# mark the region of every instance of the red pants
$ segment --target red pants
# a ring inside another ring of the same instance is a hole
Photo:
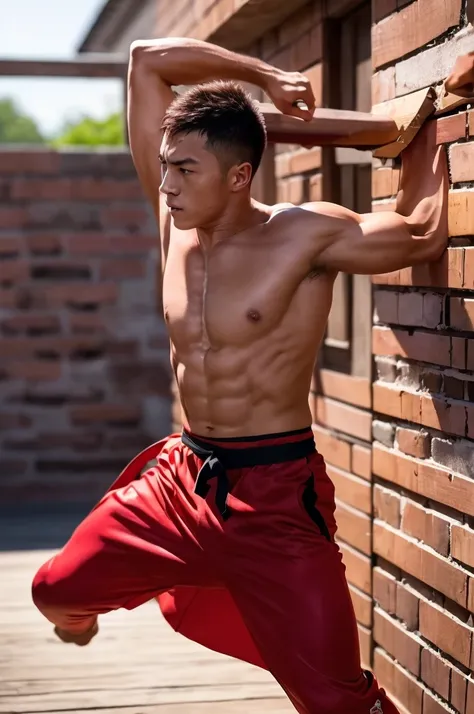
[[[33,584],[33,602],[52,623],[71,632],[83,632],[93,625],[98,614],[121,608],[131,609],[156,597],[166,619],[176,631],[212,649],[270,670],[301,714],[396,714],[396,710],[372,675],[361,671],[356,622],[340,553],[335,543],[334,488],[326,473],[323,458],[316,452],[310,428],[285,434],[239,439],[206,440],[183,433],[154,444],[136,457],[73,534],[67,545],[38,571]]]

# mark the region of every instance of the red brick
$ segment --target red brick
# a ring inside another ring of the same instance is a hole
[[[469,247],[465,249],[464,273],[464,277],[463,286],[470,290],[474,290],[474,247]]]
[[[465,526],[461,526],[453,524],[451,528],[451,554],[453,558],[471,567],[474,567],[474,530]]]
[[[32,422],[31,417],[21,413],[14,412],[10,413],[3,411],[3,413],[0,413],[0,430],[4,430],[26,428],[31,426]]]
[[[448,210],[449,236],[459,236],[472,235],[474,232],[474,191],[470,190],[450,191],[449,197]]]
[[[17,237],[0,237],[0,255],[2,258],[9,257],[14,257],[18,255],[22,250],[22,239]]]
[[[352,467],[351,469],[353,473],[362,477],[368,480],[371,480],[371,449],[357,444],[352,445]]]
[[[351,455],[349,443],[337,437],[330,432],[317,425],[313,424],[313,431],[318,451],[322,454],[326,462],[349,471],[351,467]]]
[[[467,133],[467,116],[466,111],[452,116],[443,117],[436,120],[436,136],[437,144],[452,142],[462,138],[465,138]],[[450,154],[451,164],[450,162],[451,173],[453,169],[452,156],[452,149],[456,147],[451,147]],[[456,179],[452,178],[453,182],[464,179]]]
[[[372,60],[374,68],[387,64],[425,45],[452,27],[460,24],[462,0],[453,0],[447,5],[441,0],[418,0],[374,26],[372,32]]]
[[[372,626],[372,598],[350,585],[349,588],[354,609],[357,621],[363,625],[369,628]]]
[[[145,208],[141,206],[130,208],[118,208],[114,207],[104,208],[101,213],[101,217],[103,224],[109,227],[118,227],[121,229],[135,231],[146,227],[150,219],[150,214]]]
[[[329,465],[327,465],[327,473],[335,487],[337,497],[346,504],[367,514],[371,514],[371,485],[367,481]]]
[[[100,269],[100,279],[105,280],[114,280],[129,279],[144,278],[146,275],[146,264],[143,259],[133,258],[110,258],[112,259],[103,260]]]
[[[451,338],[452,346],[452,361],[451,366],[458,369],[466,369],[467,343],[466,339],[453,337]],[[474,359],[473,362],[474,365]]]
[[[37,360],[25,361],[16,360],[8,364],[5,368],[8,376],[13,379],[24,379],[30,381],[49,381],[59,379],[61,375],[61,364],[56,361],[41,361]]]
[[[366,441],[371,441],[371,424],[372,418],[369,412],[327,398],[319,397],[316,400],[316,413],[317,421],[326,427],[335,429]]]
[[[419,596],[402,583],[397,581],[396,598],[396,616],[404,622],[409,630],[417,630],[419,625],[419,604],[420,600]]]
[[[420,332],[411,333],[401,330],[392,330],[386,327],[374,326],[372,332],[373,339],[372,344],[373,354],[380,355],[395,355],[419,361],[431,362],[445,366],[450,366],[451,361],[450,352],[450,338],[446,336]]]
[[[379,289],[374,292],[374,307],[376,311],[378,322],[385,323],[398,323],[398,316],[399,312],[398,309],[399,293],[391,291],[381,290]]]
[[[90,404],[71,409],[71,415],[72,423],[78,425],[104,422],[110,424],[135,423],[139,422],[141,415],[140,408],[133,406],[129,406],[121,404]]]
[[[26,236],[26,242],[29,252],[33,255],[44,256],[57,255],[62,252],[62,248],[61,239],[57,236],[53,234],[31,234]]]
[[[348,544],[340,541],[338,544],[342,554],[344,564],[346,568],[346,577],[348,582],[368,594],[371,594],[371,561],[369,557],[359,552]]]
[[[447,560],[429,550],[403,534],[393,530],[377,521],[374,525],[373,538],[374,551],[390,562],[429,585],[464,607],[467,603],[467,574]]]
[[[422,714],[422,706],[423,690],[420,683],[408,672],[393,660],[378,647],[374,654],[374,672],[381,685],[401,703],[409,714]]]
[[[376,484],[374,488],[374,517],[384,521],[396,528],[399,528],[400,524],[400,496],[396,493],[388,489],[382,487]]]
[[[424,691],[423,696],[423,714],[450,714],[451,711],[447,705],[436,698],[428,691]]]
[[[37,337],[17,337],[0,339],[0,351],[4,359],[12,358],[14,359],[26,356],[53,359],[61,357],[72,356],[78,352],[104,351],[104,343],[102,339],[95,336],[69,337],[71,336],[39,336]]]
[[[439,261],[431,263],[422,264],[378,276],[373,276],[373,282],[376,284],[384,284],[406,286],[414,286],[438,288],[460,288],[464,287],[464,248],[448,248]]]
[[[70,313],[68,316],[68,320],[69,328],[72,334],[106,333],[106,326],[103,315],[96,313]]]
[[[371,389],[370,380],[364,378],[342,373],[327,369],[320,369],[317,374],[316,378],[319,392],[325,396],[341,401],[348,402],[353,405],[365,408],[370,408],[371,404]]]
[[[376,199],[390,197],[394,195],[397,191],[394,185],[393,169],[388,167],[382,167],[384,168],[373,169],[372,174],[372,198]]]
[[[399,427],[396,432],[396,436],[398,448],[405,453],[416,457],[417,458],[425,458],[429,457],[430,451],[430,440],[428,435],[422,431]]]
[[[420,603],[420,633],[427,639],[442,650],[450,655],[459,662],[467,667],[469,666],[472,634],[472,629],[460,621],[456,619],[447,612],[426,601],[422,600]]]
[[[118,293],[117,285],[114,283],[79,283],[75,284],[52,285],[42,288],[42,297],[44,297],[46,304],[52,308],[65,306],[74,307],[82,307],[86,305],[110,304],[116,301]]]
[[[466,406],[461,402],[453,400],[448,400],[438,397],[424,394],[420,396],[421,402],[421,424],[452,434],[462,436],[466,435]]]
[[[0,308],[13,308],[17,307],[18,298],[18,294],[17,290],[8,288],[8,289],[0,289]]]
[[[357,626],[359,638],[360,656],[361,662],[361,666],[365,669],[370,668],[371,663],[372,643],[372,638],[370,629],[364,627],[358,623]]]
[[[0,206],[0,229],[19,229],[24,228],[28,220],[28,213],[25,208],[17,207],[10,207]]]
[[[463,512],[474,515],[474,505],[472,497],[472,480],[457,474],[452,474],[450,470],[439,468],[427,462],[419,461],[411,457],[392,451],[377,443],[373,443],[373,473],[402,487]]]
[[[29,276],[29,265],[27,261],[21,259],[19,260],[2,260],[0,263],[0,283],[7,284],[26,281]]]
[[[409,633],[395,620],[378,608],[374,610],[374,618],[373,633],[375,642],[381,646],[402,665],[414,675],[418,676],[420,671],[420,662],[421,642],[413,635]]]
[[[439,516],[412,502],[407,501],[402,510],[402,516],[401,527],[403,531],[409,535],[414,537],[428,545],[441,554],[447,556],[449,551],[449,522]]]
[[[21,334],[30,335],[36,335],[57,334],[61,329],[61,324],[58,315],[41,314],[26,312],[28,313],[18,313],[1,321],[1,328],[4,334],[9,335]]]
[[[370,556],[371,550],[371,530],[370,525],[371,521],[370,517],[338,501],[337,503],[335,516],[338,527],[337,538],[343,540],[364,553]]]
[[[474,171],[473,167],[474,157],[474,142],[470,143],[466,143],[456,144],[450,147],[449,154],[450,161],[451,179],[453,183],[468,181],[474,180]]]
[[[388,67],[387,69],[374,73],[372,77],[372,84],[371,88],[372,98],[372,104],[375,105],[395,98],[396,94],[395,75],[395,67]]]
[[[396,610],[397,596],[397,582],[394,577],[379,567],[375,567],[373,570],[373,595],[374,601],[380,605],[388,614],[395,614]]]
[[[451,677],[451,694],[449,700],[452,706],[461,714],[465,714],[465,709],[467,690],[468,679],[460,672],[453,667]]]
[[[466,714],[474,714],[474,680],[470,680],[468,683],[467,699],[466,706]]]
[[[396,0],[372,0],[372,21],[376,23],[377,22],[386,16],[396,11],[397,7],[397,4]]]
[[[59,172],[60,162],[60,157],[59,153],[55,151],[33,150],[25,151],[0,151],[0,163],[2,174],[9,173],[17,174],[21,173],[44,174],[50,174]]]
[[[322,192],[323,188],[322,174],[320,173],[315,175],[310,176],[309,181],[309,201],[321,201],[323,196]]]
[[[461,297],[450,297],[450,323],[453,328],[466,331],[474,331],[474,300]]]

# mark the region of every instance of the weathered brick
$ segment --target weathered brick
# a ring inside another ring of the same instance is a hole
[[[60,332],[61,328],[61,323],[58,315],[32,313],[28,312],[23,314],[21,313],[15,314],[10,317],[1,320],[0,325],[1,332],[6,336],[21,335],[36,336],[56,334]]]
[[[367,480],[371,480],[371,449],[357,444],[354,444],[351,449],[352,453],[351,469],[353,473]]]
[[[397,581],[392,575],[380,567],[375,567],[373,570],[373,595],[374,601],[380,605],[388,614],[395,614],[397,606]]]
[[[423,688],[416,678],[394,661],[385,653],[381,649],[377,648],[374,653],[374,672],[381,685],[385,687],[405,708],[407,713],[412,714],[422,714]]]
[[[399,315],[399,293],[383,290],[376,290],[374,293],[374,305],[376,321],[382,323],[398,323]]]
[[[456,190],[450,192],[449,197],[448,210],[449,236],[461,236],[474,234],[474,190]]]
[[[452,142],[465,137],[467,132],[467,114],[463,112],[452,116],[440,118],[436,121],[436,136],[437,144]],[[453,177],[457,175],[457,166],[455,166],[455,170],[453,174],[453,158],[452,149],[455,147],[451,147],[449,154],[450,159],[451,177],[453,182],[465,180]],[[460,159],[456,155],[454,162],[459,164]]]
[[[78,425],[98,423],[117,424],[134,424],[138,423],[141,417],[140,408],[135,406],[129,406],[121,404],[92,404],[79,407],[75,407],[70,411],[72,423]]]
[[[4,260],[0,261],[0,284],[6,285],[25,281],[28,279],[30,267],[27,261],[22,259],[16,260]]]
[[[446,336],[420,332],[411,333],[401,330],[392,330],[388,328],[375,326],[372,331],[373,339],[373,353],[377,355],[395,355],[421,361],[430,362],[450,367],[451,362],[450,347],[450,338]]]
[[[363,440],[370,441],[371,437],[371,413],[327,398],[319,397],[316,400],[316,421],[329,428],[333,428],[346,433]]]
[[[449,598],[465,607],[467,603],[467,574],[462,570],[440,556],[432,552],[422,545],[417,543],[407,536],[379,522],[374,523],[373,542],[374,551],[408,573],[417,577],[422,576],[423,581],[449,597]]]
[[[367,555],[371,554],[371,531],[370,524],[371,520],[369,516],[354,509],[339,501],[337,501],[335,516],[338,527],[338,537],[356,548]]]
[[[396,378],[397,374],[396,361],[394,358],[388,358],[375,356],[375,361],[377,372],[378,379],[387,382],[394,382]]]
[[[450,297],[450,325],[452,328],[466,331],[474,331],[474,299],[472,299],[461,297]]]
[[[13,379],[24,379],[30,381],[55,380],[59,379],[61,375],[61,364],[57,362],[34,360],[16,360],[5,366],[5,370],[8,376]]]
[[[451,554],[453,558],[471,567],[474,567],[474,531],[470,528],[453,524],[451,528]]]
[[[465,706],[466,700],[468,679],[460,672],[456,669],[452,667],[451,674],[451,693],[449,699],[452,706],[461,714],[465,714]]]
[[[346,504],[367,514],[371,514],[371,489],[370,485],[367,481],[347,472],[345,472],[332,466],[327,465],[327,473],[335,487],[337,496]]]
[[[467,476],[474,474],[474,450],[470,441],[460,440],[453,441],[436,437],[432,439],[431,453],[433,460],[442,465]]]
[[[425,432],[401,427],[397,428],[396,435],[397,445],[400,450],[407,454],[420,458],[427,458],[430,454],[430,442],[429,435]]]
[[[395,620],[381,610],[376,608],[374,612],[374,618],[373,633],[375,642],[380,645],[402,665],[408,669],[413,674],[418,676],[420,671],[420,653],[422,648],[421,641],[415,636],[409,633]]]
[[[450,714],[450,709],[447,704],[443,702],[437,697],[427,690],[423,691],[423,714]]]
[[[313,432],[315,437],[317,449],[325,458],[326,462],[350,471],[350,463],[351,455],[349,443],[337,437],[327,430],[313,423]]]
[[[377,104],[394,99],[396,95],[395,72],[395,67],[387,67],[389,68],[376,72],[372,77],[372,104]]]
[[[453,657],[459,662],[467,667],[470,661],[471,640],[472,636],[472,628],[461,622],[448,613],[437,606],[426,601],[422,600],[420,603],[420,633],[436,646]]]
[[[62,251],[62,243],[60,237],[52,233],[43,234],[41,233],[38,234],[34,233],[26,236],[26,244],[29,251],[33,256],[48,256],[59,255]]]
[[[419,626],[419,605],[420,599],[418,595],[403,583],[397,581],[396,596],[396,616],[403,621],[409,630],[417,630]]]
[[[442,659],[437,652],[425,646],[421,653],[421,678],[425,684],[436,692],[442,697],[449,700],[449,686],[451,670],[447,662]]]
[[[422,461],[390,450],[379,444],[373,443],[373,473],[402,487],[462,512],[474,515],[474,505],[472,501],[472,480],[460,475],[454,474],[449,470],[438,468],[427,461]]]
[[[406,501],[402,506],[401,528],[407,534],[414,537],[428,545],[441,554],[447,556],[449,551],[449,522],[433,512],[428,511],[424,508],[410,501]]]
[[[346,576],[349,583],[354,585],[367,594],[371,594],[371,561],[369,557],[359,552],[348,544],[341,541],[338,544],[342,554],[343,562],[346,568]]]
[[[22,251],[22,247],[23,243],[22,239],[17,237],[12,237],[2,236],[0,239],[0,256],[2,259],[15,257],[19,255]]]
[[[100,279],[105,280],[116,280],[127,279],[144,278],[146,275],[146,264],[143,259],[135,258],[111,258],[103,261],[100,267]]]
[[[392,15],[374,26],[372,32],[372,56],[373,66],[377,68],[416,50],[460,23],[462,0],[454,0],[447,6],[443,0],[417,0],[397,13]]]
[[[400,496],[396,493],[387,488],[383,488],[376,484],[374,488],[374,517],[384,521],[396,528],[400,528]]]
[[[450,147],[449,152],[451,179],[453,183],[468,181],[474,180],[474,171],[473,167],[474,157],[474,142],[468,143],[456,144]],[[461,115],[464,119],[465,122],[465,115]]]

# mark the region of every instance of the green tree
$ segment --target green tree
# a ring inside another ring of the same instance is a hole
[[[58,137],[52,140],[52,145],[58,147],[70,145],[89,146],[117,146],[124,144],[124,123],[122,113],[115,113],[103,120],[98,120],[88,117],[84,117],[80,120],[76,122],[68,122],[63,129]]]
[[[43,144],[45,140],[33,119],[27,115],[23,113],[13,100],[5,98],[0,100],[0,143],[16,143]]]

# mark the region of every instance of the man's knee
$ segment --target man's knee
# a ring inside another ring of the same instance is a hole
[[[38,609],[49,619],[48,615],[69,611],[80,606],[80,590],[73,573],[66,574],[62,573],[56,562],[54,557],[40,568],[33,579],[32,588],[32,595],[33,601]]]

